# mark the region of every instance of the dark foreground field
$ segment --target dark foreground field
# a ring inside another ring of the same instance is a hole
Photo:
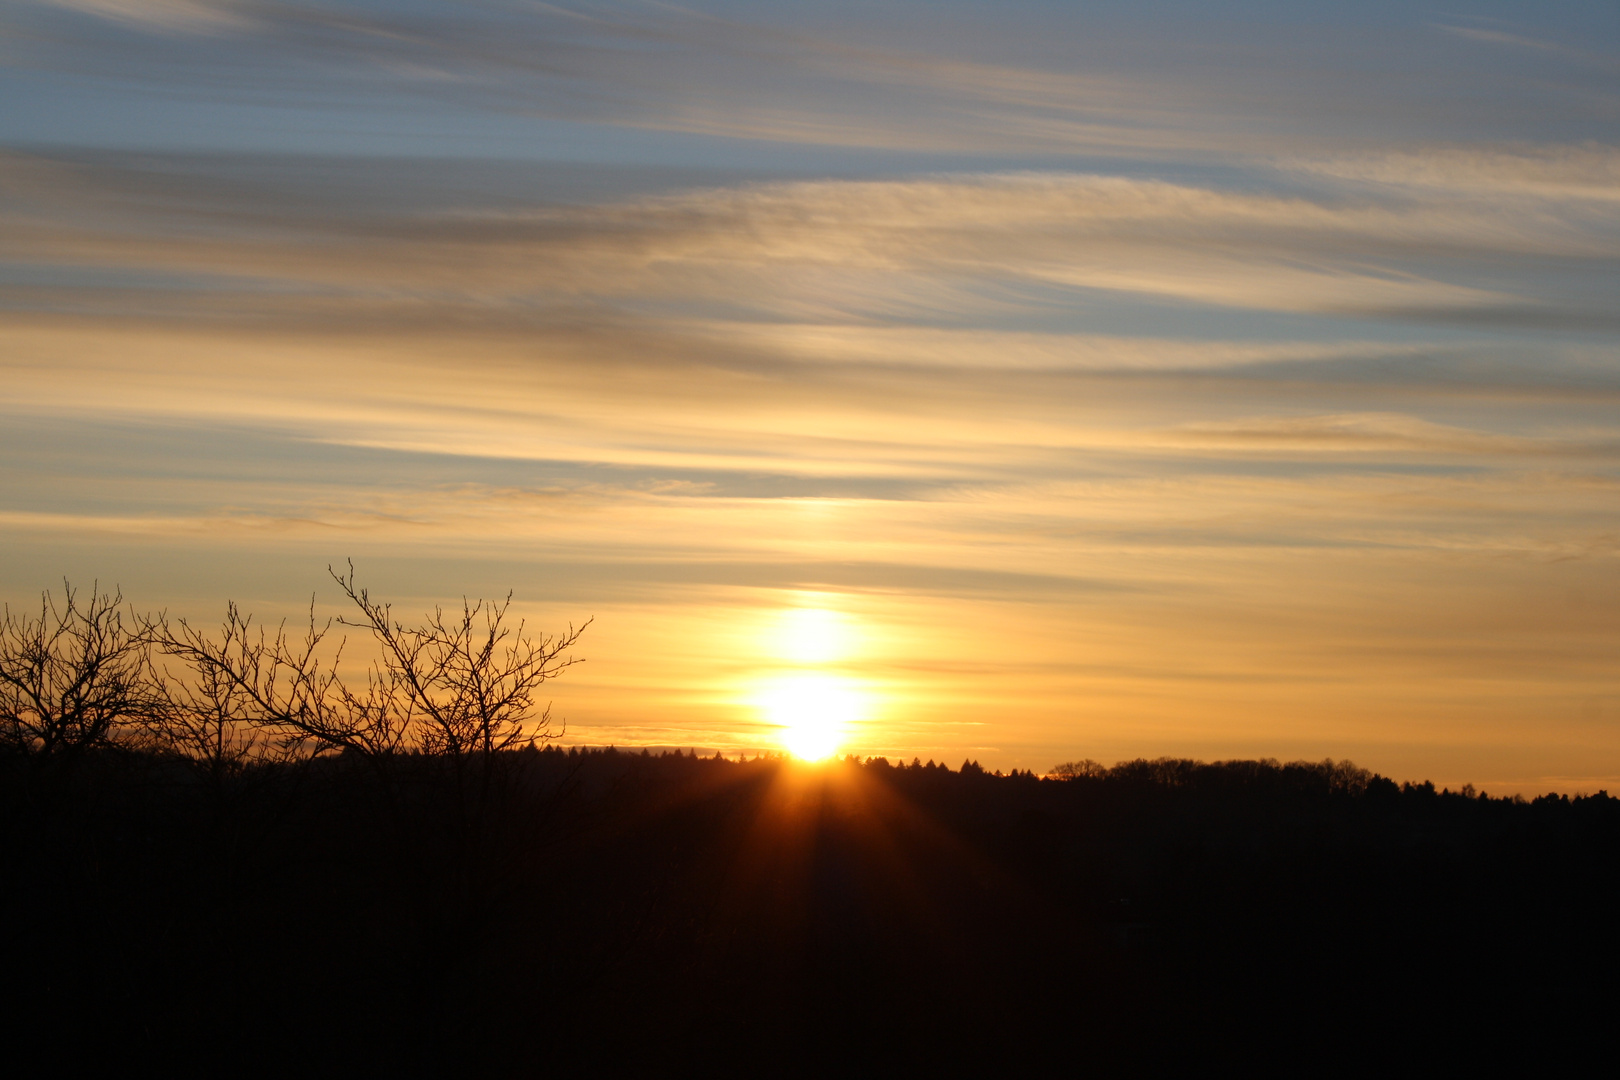
[[[662,1073],[865,1073],[979,1066],[1103,1074],[1230,1058],[1315,1072],[1360,1061],[1454,1063],[1463,1058],[1530,1049],[1545,1062],[1613,1025],[1620,802],[1606,796],[1509,801],[1397,785],[1346,766],[1142,761],[1054,780],[872,762],[827,765],[528,750],[458,783],[443,760],[403,757],[386,768],[340,757],[212,779],[150,757],[112,751],[48,769],[11,761],[3,778],[5,1022],[12,1047],[45,1053],[65,1072],[91,1063],[232,1072],[278,1063],[302,1071],[537,1075],[638,1066]]]

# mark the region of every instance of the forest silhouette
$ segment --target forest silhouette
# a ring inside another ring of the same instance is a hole
[[[51,1047],[56,1067],[148,1061],[209,1072],[270,1064],[319,1071],[539,1075],[570,1068],[816,1073],[996,1066],[1114,1071],[1233,1059],[1298,1066],[1303,1046],[1334,1047],[1335,1061],[1422,1060],[1539,1046],[1544,1058],[1610,1022],[1611,995],[1580,990],[1620,956],[1612,908],[1620,865],[1620,802],[1604,794],[1523,799],[1396,782],[1344,762],[1142,760],[1062,763],[1046,775],[850,757],[812,765],[769,754],[742,760],[677,751],[559,748],[537,690],[566,669],[578,631],[532,637],[497,604],[471,603],[408,627],[356,585],[352,571],[334,575],[376,648],[358,676],[336,665],[330,625],[261,630],[233,607],[216,630],[130,612],[115,595],[48,597],[37,615],[6,613],[0,640],[0,828],[4,828],[6,1019],[14,1044]]]

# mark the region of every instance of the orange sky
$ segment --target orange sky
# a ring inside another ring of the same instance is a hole
[[[209,619],[229,597],[269,617],[333,602],[323,568],[345,559],[402,610],[509,590],[539,627],[596,619],[554,697],[572,742],[880,753],[1041,771],[1075,757],[1346,757],[1388,775],[1508,792],[1620,787],[1620,273],[1620,171],[1610,12],[1574,4],[1543,26],[1529,7],[1507,31],[1480,14],[1421,24],[1381,8],[1270,27],[1237,21],[1167,30],[1105,5],[1089,16],[962,5],[937,22],[900,3],[869,19],[811,4],[695,11],[604,4],[516,14],[445,6],[430,33],[384,3],[317,25],[276,4],[98,2],[19,7],[42,52],[5,70],[22,106],[0,121],[0,591],[15,603],[60,580],[118,582],[135,604]],[[1380,48],[1398,30],[1410,55]]]

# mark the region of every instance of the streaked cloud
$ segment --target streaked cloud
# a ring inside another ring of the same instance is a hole
[[[1620,148],[1594,143],[1574,145],[1490,147],[1443,145],[1418,150],[1366,153],[1357,156],[1288,162],[1288,167],[1305,173],[1403,188],[1433,198],[1525,199],[1552,204],[1567,212],[1576,211],[1582,203],[1594,203],[1600,213],[1604,205],[1620,199]]]
[[[1490,157],[1496,176],[1522,180],[1504,194],[1491,173],[1448,158],[1379,159],[1355,171],[1334,160],[1314,166],[1326,176],[1405,180],[1420,196],[1289,196],[1082,174],[959,175],[888,181],[804,181],[694,191],[618,203],[384,214],[205,189],[168,177],[15,156],[3,163],[13,208],[4,225],[13,259],[60,265],[214,276],[216,286],[263,284],[354,295],[408,292],[427,301],[482,304],[629,300],[752,310],[758,318],[898,317],[918,322],[994,302],[995,286],[1100,290],[1242,308],[1369,315],[1494,310],[1504,320],[1555,300],[1540,294],[1546,259],[1565,260],[1570,274],[1611,273],[1620,254],[1620,211],[1608,197],[1581,197],[1615,166],[1611,156],[1584,149],[1531,157]],[[1534,185],[1547,175],[1563,179],[1552,192]],[[1571,173],[1589,181],[1566,199]],[[1581,316],[1560,296],[1559,315]]]
[[[1156,32],[1075,32],[1074,16],[1026,5],[958,27],[923,6],[880,5],[837,26],[820,16],[812,30],[794,17],[814,4],[715,12],[663,4],[601,3],[578,5],[429,2],[409,5],[261,0],[54,0],[15,6],[36,52],[55,65],[128,81],[141,90],[228,103],[324,110],[385,107],[402,98],[435,101],[470,115],[504,114],[741,140],[992,158],[1091,155],[1209,162],[1365,141],[1359,132],[1370,122],[1420,138],[1442,138],[1460,119],[1446,88],[1486,89],[1500,74],[1488,65],[1400,66],[1397,55],[1367,47],[1346,65],[1341,34],[1330,19],[1281,31],[1254,24],[1246,41],[1199,35],[1195,24],[1169,19]],[[1568,109],[1607,115],[1615,100],[1604,69],[1569,71],[1570,48],[1514,32],[1446,24],[1426,32],[1467,46],[1508,42],[1553,64],[1533,85]],[[1025,63],[979,56],[997,37],[1024,46]],[[1467,119],[1490,125],[1498,113],[1483,103]],[[1325,60],[1311,69],[1285,60],[1294,53]]]
[[[216,2],[212,0],[48,0],[53,6],[143,28],[173,32],[218,32],[230,29],[243,30],[254,25],[246,15],[250,5]]]
[[[1557,56],[1559,59],[1606,68],[1612,72],[1620,71],[1620,56],[1599,54],[1566,44],[1520,32],[1484,25],[1468,26],[1439,23],[1437,29],[1465,40],[1489,46],[1501,46]]]

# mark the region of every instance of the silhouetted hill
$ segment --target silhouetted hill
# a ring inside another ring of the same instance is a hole
[[[1075,1072],[1232,1060],[1285,1065],[1332,1046],[1336,1065],[1541,1048],[1542,1060],[1611,1022],[1620,802],[1607,796],[1496,799],[1389,781],[1341,763],[1143,761],[1066,767],[1063,779],[877,760],[819,765],[547,748],[500,755],[491,812],[471,817],[444,760],[417,754],[379,762],[353,755],[257,765],[212,779],[164,757],[106,748],[73,761],[2,760],[6,1011],[14,1045],[49,1045],[65,1070],[97,1060],[223,1071],[269,1063],[316,1071],[412,1071],[525,1075],[640,1065],[661,1072],[860,1072],[984,1063]]]

